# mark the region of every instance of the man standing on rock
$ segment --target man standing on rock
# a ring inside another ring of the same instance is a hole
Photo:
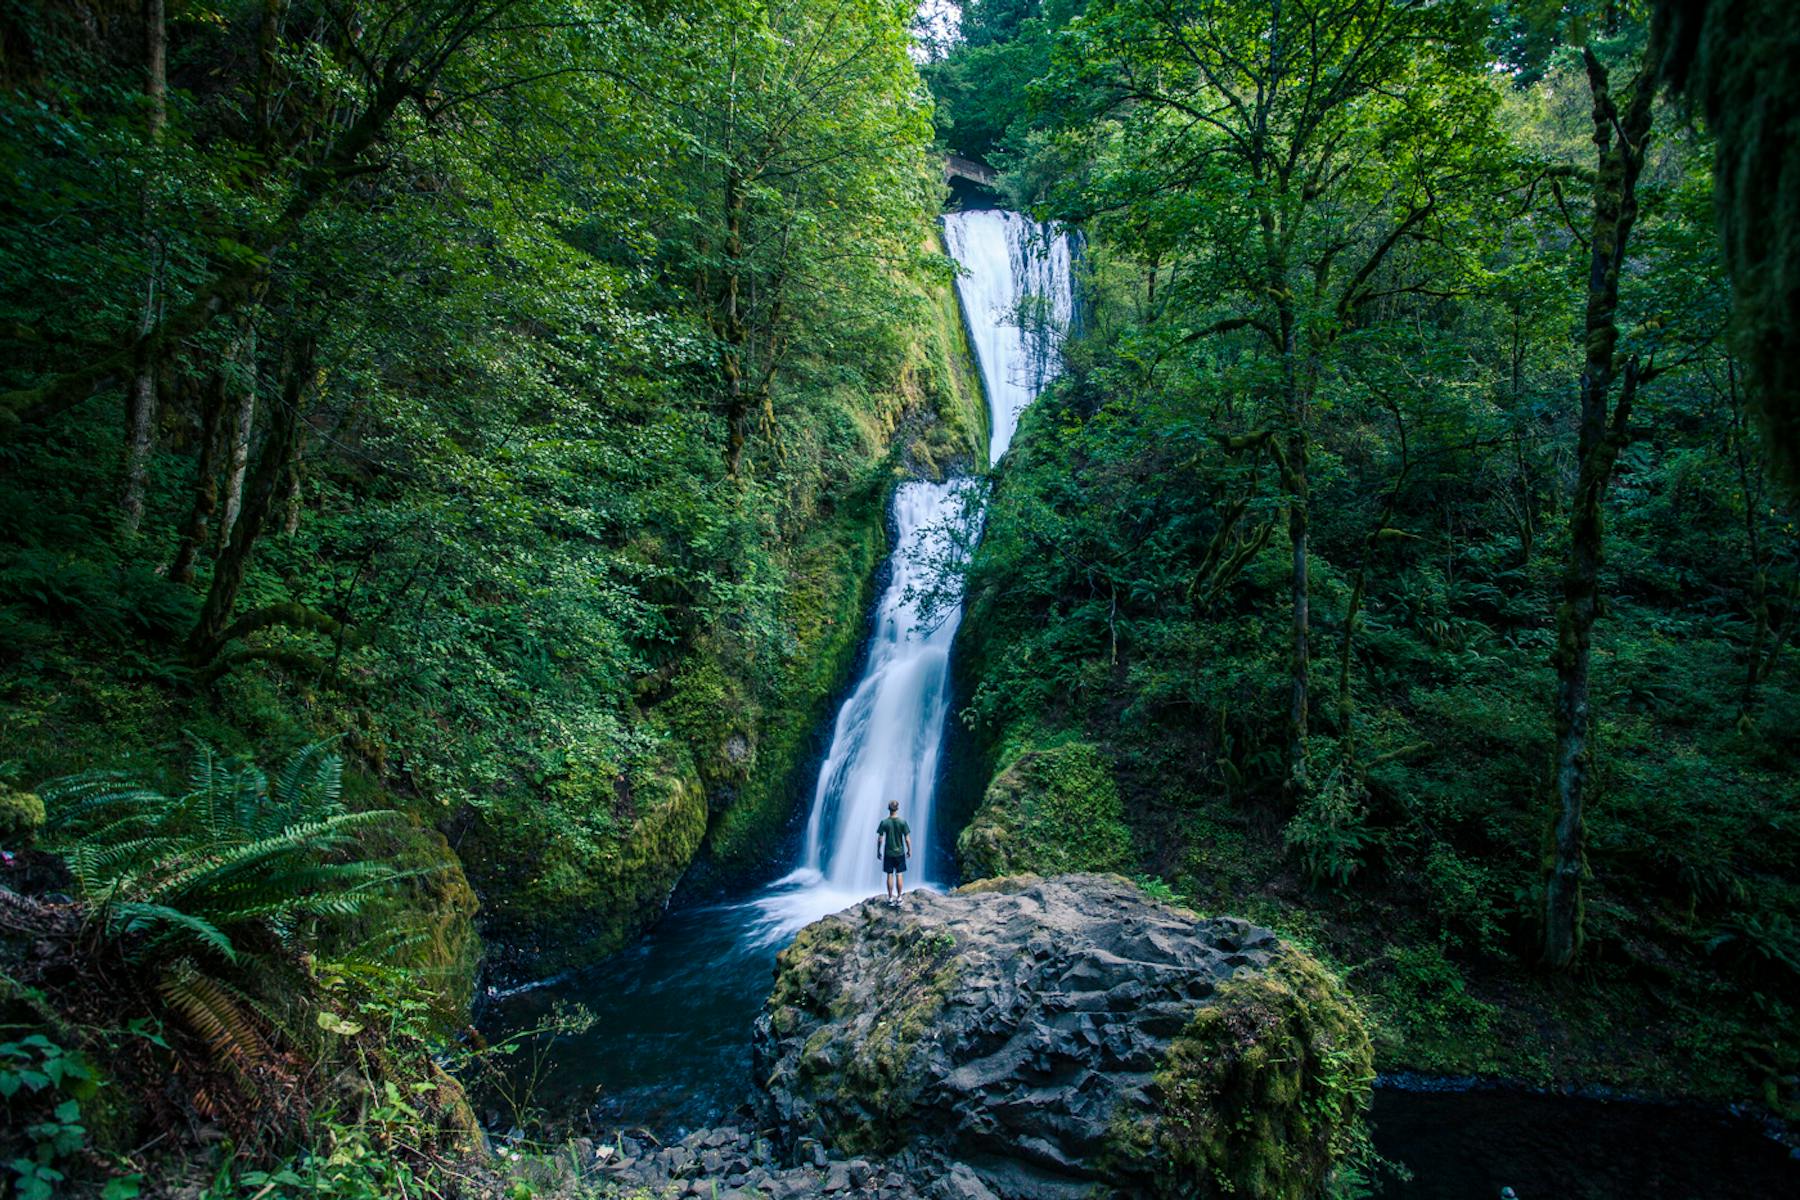
[[[899,803],[891,800],[888,805],[888,817],[879,824],[877,834],[878,850],[886,877],[887,903],[890,907],[900,908],[907,857],[911,854],[910,828],[906,821],[898,816]]]

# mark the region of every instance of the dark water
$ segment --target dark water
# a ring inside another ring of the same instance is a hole
[[[1800,1164],[1750,1123],[1693,1109],[1492,1091],[1420,1093],[1378,1089],[1372,1111],[1374,1139],[1382,1154],[1411,1168],[1415,1180],[1383,1189],[1382,1200],[1495,1200],[1503,1186],[1511,1186],[1520,1200],[1792,1200],[1800,1195]]]
[[[776,944],[760,940],[768,915],[754,904],[692,909],[674,913],[645,941],[590,972],[504,999],[489,1010],[483,1022],[491,1034],[536,1024],[559,1001],[581,1003],[599,1019],[585,1035],[560,1037],[544,1049],[547,1070],[534,1098],[550,1112],[583,1109],[599,1128],[640,1124],[671,1134],[730,1119],[751,1094],[750,1027],[771,984]],[[1377,1091],[1371,1117],[1380,1153],[1413,1171],[1411,1182],[1386,1184],[1381,1200],[1493,1200],[1509,1185],[1521,1200],[1800,1200],[1800,1165],[1750,1123],[1690,1109],[1487,1090],[1419,1093],[1382,1088]]]
[[[544,1049],[549,1068],[536,1087],[534,1104],[554,1114],[583,1109],[600,1127],[627,1123],[673,1133],[720,1122],[748,1099],[751,1090],[750,1029],[771,986],[778,944],[761,941],[762,912],[748,904],[687,909],[671,913],[648,938],[590,971],[500,1000],[484,1014],[482,1025],[489,1038],[540,1025],[558,1004],[578,1003],[597,1019],[586,1033],[558,1037]],[[532,1047],[516,1057],[515,1074],[531,1070]]]

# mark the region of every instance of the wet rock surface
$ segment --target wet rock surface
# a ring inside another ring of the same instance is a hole
[[[1368,1044],[1360,1023],[1323,969],[1267,931],[1235,918],[1205,918],[1155,901],[1118,875],[986,880],[949,895],[914,894],[898,913],[875,900],[809,926],[780,958],[775,989],[755,1030],[761,1120],[784,1150],[817,1143],[850,1154],[890,1154],[910,1176],[948,1195],[1047,1198],[1108,1195],[1299,1195],[1319,1184],[1367,1092]]]

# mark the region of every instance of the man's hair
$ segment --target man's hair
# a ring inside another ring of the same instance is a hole
[[[898,801],[891,800],[888,805],[888,809],[890,813],[898,811],[899,806]]]

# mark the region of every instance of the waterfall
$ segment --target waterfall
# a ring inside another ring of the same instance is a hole
[[[969,516],[965,499],[970,477],[938,482],[910,481],[897,488],[892,508],[896,539],[863,674],[836,714],[831,741],[815,787],[800,866],[756,903],[766,916],[764,933],[770,939],[883,890],[875,831],[891,800],[912,829],[914,851],[907,885],[926,885],[936,776],[949,706],[949,651],[961,614],[961,594],[942,596],[927,615],[918,600],[941,548],[933,541]],[[947,247],[963,271],[956,286],[981,373],[990,412],[989,464],[996,463],[1010,444],[1020,413],[1058,372],[1060,343],[1073,311],[1068,238],[1011,211],[981,210],[948,214],[943,221]]]
[[[1011,211],[974,210],[948,214],[944,220],[945,239],[952,256],[965,270],[957,285],[968,330],[983,377],[991,418],[989,461],[996,464],[1012,440],[1021,411],[1039,395],[1060,369],[1060,344],[1074,312],[1070,248],[1067,236]]]

